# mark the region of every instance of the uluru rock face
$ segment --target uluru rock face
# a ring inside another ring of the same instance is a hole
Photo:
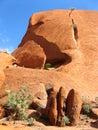
[[[84,11],[80,10],[80,11],[76,10],[72,12],[71,16],[69,16],[70,10],[69,11],[65,10],[52,10],[54,11],[49,11],[37,13],[31,16],[28,27],[27,31],[21,42],[18,47],[12,54],[19,62],[20,67],[21,66],[33,68],[35,67],[34,64],[38,67],[43,68],[43,67],[45,63],[58,64],[64,64],[55,70],[62,72],[61,71],[63,72],[82,87],[83,87],[87,88],[90,92],[92,87],[98,92],[98,86],[97,88],[98,80],[98,29],[98,12],[94,11]],[[75,34],[72,22],[72,18],[77,26],[78,34],[78,39],[75,39]],[[29,59],[25,57],[26,56],[22,54],[23,51],[27,51],[30,55]],[[36,48],[31,43],[35,44]],[[34,57],[37,57],[34,61]],[[34,49],[34,53],[33,55],[33,51]],[[37,65],[34,63],[38,63]],[[28,42],[31,41],[32,43]],[[31,63],[33,64],[28,64]]]
[[[70,10],[69,11],[65,10],[52,10],[54,11],[49,11],[37,13],[31,16],[28,27],[27,31],[21,42],[18,47],[12,54],[19,62],[19,65],[22,66],[30,68],[35,68],[34,64],[38,62],[37,67],[43,68],[44,64],[46,63],[57,64],[62,63],[62,65],[55,69],[55,71],[63,73],[73,81],[79,86],[78,89],[81,93],[82,95],[93,91],[95,92],[95,95],[98,95],[98,86],[97,88],[98,82],[98,32],[98,12],[94,11],[80,11],[76,10],[72,12],[71,16],[69,16]],[[75,34],[72,22],[72,18],[77,26],[78,34],[78,39],[75,39]],[[28,56],[30,53],[30,58],[26,57],[24,52],[28,53]],[[82,94],[82,91],[84,87],[85,89]],[[55,78],[51,79],[55,81]],[[72,86],[76,87],[75,86],[74,83]],[[33,47],[36,46],[35,48]],[[28,65],[25,64],[27,63]],[[33,63],[31,64],[28,63]]]
[[[55,11],[50,11],[38,13],[36,13],[33,15],[32,15],[30,19],[28,28],[26,33],[19,46],[20,47],[24,45],[28,40],[29,39],[31,39],[37,42],[38,45],[39,43],[41,47],[46,47],[50,46],[49,47],[47,50],[53,51],[50,49],[52,49],[51,46],[53,45],[57,47],[61,50],[69,49],[73,49],[77,47],[75,46],[72,32],[72,23],[70,18],[69,17],[69,11],[59,10],[53,10]],[[44,40],[44,44],[43,42]]]
[[[40,48],[43,48],[43,50],[46,56],[46,63],[50,63],[54,65],[60,63],[64,63],[64,62],[68,63],[71,62],[71,57],[69,56],[65,53],[63,53],[64,50],[69,49],[74,49],[76,48],[76,44],[73,37],[73,32],[71,19],[69,17],[69,12],[67,11],[62,11],[58,10],[56,11],[50,11],[39,13],[34,14],[30,19],[29,24],[27,31],[20,44],[18,47],[17,51],[16,51],[12,53],[16,58],[17,60],[20,58],[18,58],[16,53],[20,54],[20,48],[22,49],[26,43],[30,40],[31,40],[38,45],[40,45]],[[24,64],[20,63],[20,66],[24,66],[22,65]],[[21,59],[21,63],[23,60],[21,57]],[[32,68],[34,67],[32,66],[28,66]]]
[[[13,65],[13,57],[11,57],[11,61],[9,60],[10,58],[4,59],[2,54],[0,60],[0,103],[3,103],[7,97],[5,91],[6,88],[10,88],[13,92],[18,91],[20,86],[29,86],[30,92],[33,97],[32,101],[32,105],[36,105],[39,107],[43,108],[47,105],[46,103],[47,99],[46,99],[49,94],[50,90],[54,90],[56,92],[60,92],[60,94],[57,94],[57,103],[56,100],[56,95],[51,94],[51,97],[53,97],[53,100],[56,105],[51,107],[52,113],[49,114],[49,120],[51,120],[51,117],[57,116],[57,111],[53,111],[57,109],[59,116],[63,115],[62,106],[63,106],[68,110],[73,110],[73,105],[76,111],[78,101],[80,105],[77,113],[72,112],[72,116],[70,117],[70,112],[65,110],[65,112],[72,120],[71,124],[77,124],[79,117],[81,102],[81,96],[87,99],[95,100],[96,97],[98,97],[98,12],[94,11],[73,11],[70,16],[70,11],[64,10],[55,10],[51,11],[43,12],[34,14],[30,19],[27,31],[21,42],[16,50],[11,54],[16,58],[15,65]],[[52,64],[52,68],[47,70],[43,68],[47,62]],[[62,85],[67,92],[59,91]],[[74,120],[73,116],[77,117],[76,122],[73,122]],[[52,117],[52,122],[50,123],[55,124],[55,121]],[[63,125],[61,121],[56,123],[60,123],[60,126]],[[70,97],[66,100],[63,98]],[[72,94],[68,94],[69,91]],[[70,109],[67,109],[69,105]],[[78,97],[78,92],[80,96]],[[66,106],[64,101],[65,100],[66,104]]]

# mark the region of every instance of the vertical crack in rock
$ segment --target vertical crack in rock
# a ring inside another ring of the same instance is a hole
[[[78,36],[78,28],[76,23],[75,25],[73,18],[72,20],[72,25],[74,33],[74,37],[76,41],[77,41],[79,37]]]
[[[77,48],[78,46],[78,38],[79,38],[78,34],[78,30],[77,23],[76,25],[73,18],[71,18],[72,23],[73,35],[74,40]]]
[[[77,25],[74,21],[74,20],[71,15],[72,13],[75,9],[76,8],[71,8],[69,15],[69,16],[71,19],[72,26],[73,36],[74,41],[77,48],[79,47],[78,39],[79,39],[78,33],[78,29]]]

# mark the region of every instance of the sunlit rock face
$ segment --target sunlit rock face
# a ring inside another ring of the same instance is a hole
[[[63,72],[71,78],[74,82],[78,84],[79,88],[78,88],[80,92],[81,90],[81,86],[90,92],[95,91],[95,92],[97,96],[98,88],[97,86],[98,82],[98,12],[94,11],[76,10],[73,11],[71,15],[69,15],[70,11],[71,10],[53,10],[51,11],[41,12],[33,14],[30,19],[26,33],[23,38],[17,49],[11,54],[16,57],[17,61],[22,61],[18,63],[21,66],[33,68],[35,67],[33,65],[39,61],[39,63],[35,66],[41,66],[38,68],[43,68],[44,64],[49,63],[50,63],[54,66],[56,65],[60,66],[55,70],[62,72]],[[33,58],[26,59],[27,58],[22,57],[22,50],[26,49],[26,46],[30,46],[31,44],[32,47],[27,48],[27,52],[30,52],[31,57],[33,56]],[[78,38],[76,35],[75,29],[73,25],[73,21],[77,28]],[[33,49],[33,45],[28,42],[32,41],[35,46],[37,46],[37,47]],[[27,66],[25,65],[26,61],[28,62],[26,63],[32,63],[32,66],[31,64]],[[32,60],[35,56],[35,62],[31,62],[34,61]],[[84,91],[85,95],[87,91]],[[39,59],[39,55],[41,56]],[[24,61],[25,58],[25,63],[24,62]],[[41,63],[40,65],[38,64]]]
[[[1,89],[5,79],[4,69],[10,66],[11,65],[13,65],[16,61],[14,57],[6,52],[7,51],[1,50],[0,53],[0,89]]]

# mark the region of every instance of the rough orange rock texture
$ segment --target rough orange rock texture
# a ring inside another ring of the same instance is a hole
[[[1,88],[5,80],[5,75],[3,70],[7,67],[13,64],[13,62],[14,64],[16,60],[15,59],[12,55],[9,54],[5,51],[0,51],[0,88]]]
[[[82,99],[78,92],[76,90],[72,89],[72,91],[71,89],[66,100],[66,104],[67,108],[66,110],[66,114],[70,121],[70,125],[74,126],[78,124],[80,118],[80,114],[82,107]]]
[[[4,70],[6,77],[4,85],[4,87],[7,83],[11,88],[15,89],[20,85],[27,84],[31,86],[34,84],[32,83],[41,83],[39,82],[48,83],[52,83],[58,90],[60,86],[65,86],[67,90],[67,92],[71,89],[73,88],[77,90],[82,96],[90,97],[91,99],[95,98],[98,94],[98,51],[98,12],[94,11],[90,11],[76,10],[72,12],[71,16],[74,20],[74,23],[77,24],[78,31],[78,35],[79,37],[77,41],[75,40],[73,27],[72,26],[72,21],[70,17],[69,16],[70,11],[66,10],[52,10],[54,11],[49,11],[33,14],[30,19],[27,31],[20,44],[18,48],[12,53],[15,57],[16,56],[16,52],[19,53],[19,48],[23,48],[27,43],[30,39],[31,40],[36,44],[42,48],[44,53],[46,57],[46,62],[49,62],[57,64],[62,62],[61,66],[53,70],[45,71],[47,70],[36,70],[25,68],[18,67],[16,68],[9,68]]]
[[[66,92],[65,87],[60,87],[57,97],[57,106],[58,114],[57,121],[57,125],[63,127],[61,126],[65,126],[65,123],[63,119],[66,113],[65,114],[66,105],[65,101],[66,97]]]
[[[51,83],[55,89],[59,90],[60,86],[64,86],[66,89],[66,93],[68,93],[70,89],[74,89],[78,91],[82,96],[93,99],[98,96],[98,12],[94,11],[90,11],[76,10],[72,12],[71,17],[69,17],[70,11],[66,10],[52,10],[54,11],[49,11],[37,13],[32,15],[30,19],[27,31],[18,47],[12,54],[17,60],[20,66],[26,66],[24,67],[13,67],[5,68],[10,65],[9,61],[3,60],[3,54],[0,58],[0,66],[2,66],[4,71],[0,73],[1,75],[5,75],[5,79],[2,77],[0,79],[3,85],[2,92],[0,88],[0,102],[3,102],[5,86],[7,86],[15,91],[22,85],[26,85],[30,86],[30,91],[34,93],[39,89],[41,89],[39,84],[42,83],[46,84]],[[39,69],[29,69],[34,68],[38,65],[43,69],[45,63],[49,63],[53,64],[54,69],[49,70]],[[74,27],[73,29],[72,18],[77,26],[78,33],[77,37]],[[15,129],[4,126],[0,126],[0,129],[11,129]],[[68,129],[77,129],[79,128],[72,127]],[[38,86],[34,88],[34,84],[37,84]],[[72,98],[76,103],[76,98]],[[28,65],[24,64],[26,61]],[[14,128],[19,130],[21,128]],[[28,57],[30,53],[31,57]],[[31,63],[33,59],[33,65]],[[35,64],[35,61],[39,62]],[[54,68],[56,64],[57,68]],[[56,110],[55,108],[51,111]],[[27,57],[25,57],[25,53]],[[25,62],[23,61],[25,58]],[[54,100],[55,102],[55,97]],[[46,128],[49,129],[51,128]]]
[[[57,102],[56,95],[57,97],[57,92],[53,91],[52,90],[49,96],[49,100],[48,98],[49,102],[47,103],[50,103],[46,105],[50,108],[47,109],[49,110],[48,115],[49,120],[52,125],[56,125],[57,119]]]
[[[0,71],[2,69],[3,70],[7,67],[15,63],[16,61],[14,57],[6,52],[1,51],[0,54]]]
[[[17,64],[23,67],[34,68],[43,68],[45,63],[46,57],[45,52],[44,54],[43,48],[39,47],[41,46],[37,44],[32,40],[30,40],[26,42],[24,46],[16,49],[14,53],[15,57],[17,60]]]
[[[20,127],[22,126],[18,127],[5,126],[0,125],[0,130],[33,130],[33,129],[29,127],[23,127],[25,126]]]
[[[37,13],[33,14],[30,19],[27,31],[18,47],[18,48],[19,49],[12,53],[16,58],[16,53],[18,54],[19,53],[20,54],[19,48],[21,48],[26,45],[28,41],[31,40],[36,44],[40,46],[43,50],[45,55],[46,55],[46,63],[49,62],[52,64],[58,64],[62,63],[63,65],[56,70],[61,71],[63,72],[67,75],[73,80],[78,83],[79,87],[78,89],[81,91],[80,88],[82,87],[86,89],[90,92],[92,91],[92,86],[94,91],[96,91],[96,95],[98,95],[98,86],[97,88],[98,80],[98,52],[97,54],[98,48],[98,12],[94,11],[76,10],[72,12],[71,16],[70,18],[69,16],[70,10],[52,10],[54,11],[49,11]],[[78,40],[75,39],[73,26],[71,17],[72,18],[73,18],[74,22],[77,26],[78,32]]]

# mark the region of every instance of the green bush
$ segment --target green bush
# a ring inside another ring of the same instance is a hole
[[[77,25],[78,24],[74,24],[72,25],[74,30],[78,28]]]
[[[12,114],[9,116],[13,116],[11,118],[19,120],[23,120],[27,119],[27,115],[28,107],[30,102],[30,98],[31,98],[30,94],[28,94],[28,87],[21,87],[18,92],[14,93],[9,89],[6,90],[6,91],[8,95],[8,100],[4,105],[4,107],[8,109],[8,110],[12,112],[8,114]]]
[[[45,65],[45,69],[51,68],[52,67],[51,63],[46,63]]]
[[[98,97],[95,97],[95,101],[97,101],[98,103]]]
[[[71,8],[70,11],[69,15],[70,17],[72,13],[75,9],[75,8]]]
[[[65,117],[64,115],[63,120],[67,126],[68,125],[70,124],[70,120],[69,119],[66,115]]]
[[[87,99],[84,97],[82,97],[82,112],[85,114],[89,115],[91,112],[92,104],[90,103],[88,103]]]
[[[72,7],[70,10],[73,11],[77,8]]]
[[[92,104],[83,104],[82,107],[84,113],[86,114],[90,114],[92,106],[90,105]]]
[[[83,95],[82,97],[82,104],[85,104],[87,100],[86,99]]]
[[[31,117],[27,119],[29,127],[30,126],[32,126],[35,120],[35,119]]]

